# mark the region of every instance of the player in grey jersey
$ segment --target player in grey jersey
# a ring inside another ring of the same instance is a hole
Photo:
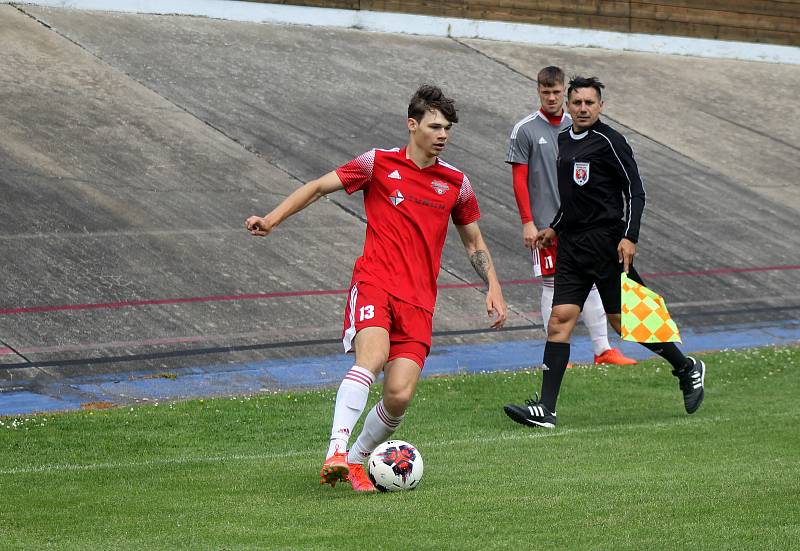
[[[544,327],[547,327],[552,309],[556,252],[557,244],[540,250],[533,245],[538,231],[536,223],[543,227],[551,222],[559,208],[558,179],[556,171],[558,133],[572,124],[572,119],[563,109],[565,85],[564,73],[559,67],[551,66],[542,69],[537,76],[537,91],[541,105],[539,109],[519,121],[512,130],[506,160],[512,167],[515,196],[523,228],[523,244],[532,251],[534,276],[542,277],[541,310]],[[608,338],[607,321],[602,302],[596,288],[593,288],[583,306],[581,317],[590,334],[596,364],[632,365],[637,362],[623,355],[619,349],[611,347]]]

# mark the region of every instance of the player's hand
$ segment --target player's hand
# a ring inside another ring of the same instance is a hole
[[[533,249],[536,245],[536,237],[538,233],[538,230],[532,221],[523,224],[523,238],[524,246],[529,249]]]
[[[257,216],[250,216],[245,222],[246,229],[254,236],[267,236],[274,229],[275,225],[269,222],[265,216],[264,218]]]
[[[490,328],[499,329],[503,327],[507,319],[507,306],[503,297],[502,292],[499,288],[495,290],[491,289],[487,292],[486,301],[487,312],[490,319],[494,319]]]
[[[546,248],[551,246],[556,235],[555,231],[550,227],[544,229],[539,231],[536,236],[535,243],[536,247],[540,249]]]
[[[636,244],[626,238],[622,238],[617,248],[619,262],[623,264],[624,273],[628,273],[634,257],[636,254]]]

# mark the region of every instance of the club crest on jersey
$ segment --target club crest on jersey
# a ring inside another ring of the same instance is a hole
[[[396,207],[405,199],[403,195],[399,189],[396,189],[389,197],[389,198],[393,205]]]
[[[438,195],[442,195],[449,190],[449,185],[442,181],[436,180],[431,181],[431,185],[434,190]]]
[[[582,186],[587,183],[589,179],[590,167],[590,162],[575,162],[573,170],[573,180],[578,186]]]

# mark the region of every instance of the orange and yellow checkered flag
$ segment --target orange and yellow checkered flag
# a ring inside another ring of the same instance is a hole
[[[621,336],[624,340],[642,343],[675,342],[681,342],[678,328],[670,316],[662,297],[646,287],[632,280],[623,272],[621,276]]]

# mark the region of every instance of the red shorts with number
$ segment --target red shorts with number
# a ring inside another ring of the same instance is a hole
[[[432,313],[420,307],[406,302],[394,297],[379,287],[365,283],[355,283],[351,288],[345,312],[343,335],[344,352],[352,352],[356,333],[367,327],[382,327],[388,331],[390,342],[388,361],[401,357],[409,359],[418,364],[421,370],[430,349],[432,330]]]
[[[554,276],[557,251],[557,237],[553,239],[551,246],[540,249],[532,248],[533,266],[533,273],[534,277],[543,277]]]

